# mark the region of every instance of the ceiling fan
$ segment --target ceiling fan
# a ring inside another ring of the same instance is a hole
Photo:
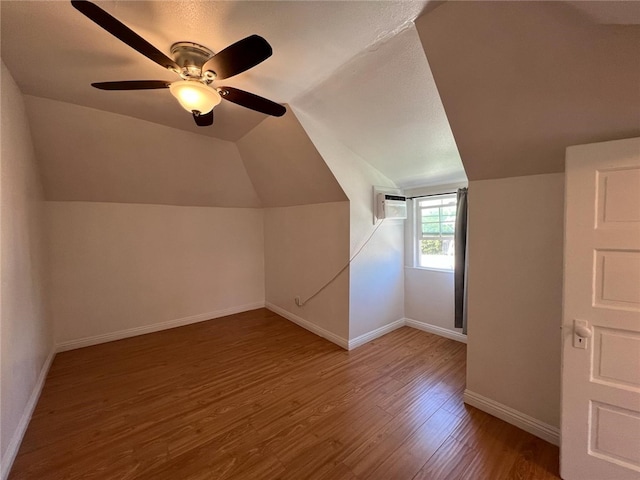
[[[206,47],[192,42],[178,42],[173,44],[171,48],[172,59],[167,56],[114,17],[90,1],[84,0],[71,0],[73,7],[111,34],[157,64],[179,75],[181,80],[171,82],[160,80],[136,80],[92,83],[93,87],[104,90],[139,90],[168,88],[172,94],[186,110],[191,112],[197,126],[208,126],[213,124],[213,109],[223,99],[250,109],[273,116],[282,116],[287,111],[284,106],[254,94],[228,86],[211,87],[213,80],[230,78],[255,66],[271,56],[272,48],[265,39],[257,35],[251,35],[229,46],[216,54]]]

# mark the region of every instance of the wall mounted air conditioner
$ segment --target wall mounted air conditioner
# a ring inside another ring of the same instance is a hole
[[[378,219],[407,219],[407,210],[406,197],[401,195],[385,193],[377,193],[377,213],[376,215]]]

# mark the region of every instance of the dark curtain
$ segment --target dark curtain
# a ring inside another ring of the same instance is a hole
[[[467,188],[462,188],[457,190],[457,210],[455,228],[455,328],[463,328],[463,333],[467,334],[467,314],[466,301],[467,271],[468,260],[467,255],[467,238],[468,216]]]

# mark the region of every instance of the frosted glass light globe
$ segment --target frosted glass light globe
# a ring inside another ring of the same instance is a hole
[[[211,111],[217,105],[221,102],[221,97],[215,89],[209,87],[198,81],[191,80],[174,81],[169,87],[171,93],[188,112],[198,112],[201,114],[205,114]]]

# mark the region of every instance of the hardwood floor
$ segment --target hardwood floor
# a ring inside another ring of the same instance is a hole
[[[57,354],[9,478],[13,480],[86,479],[153,480],[269,479],[316,480],[558,479],[558,448],[461,402],[465,378],[466,345],[404,326],[349,353],[266,310],[261,309],[193,325],[68,352]]]

